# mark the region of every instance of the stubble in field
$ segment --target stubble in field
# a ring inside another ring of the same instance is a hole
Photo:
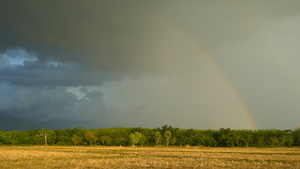
[[[0,147],[0,164],[1,168],[201,168],[221,168],[225,167],[234,168],[300,168],[300,148],[217,148],[195,147],[179,147],[175,148],[169,147],[105,147],[101,146],[83,147],[59,146],[26,146],[22,147],[6,146]]]

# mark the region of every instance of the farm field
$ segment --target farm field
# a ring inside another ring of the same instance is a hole
[[[207,168],[288,168],[300,168],[300,148],[218,148],[196,147],[116,147],[94,146],[89,147],[61,146],[0,146],[0,164],[1,168],[200,168],[198,167]]]

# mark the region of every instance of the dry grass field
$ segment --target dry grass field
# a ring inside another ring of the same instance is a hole
[[[217,148],[195,147],[179,147],[173,148],[169,147],[103,147],[99,146],[85,147],[57,146],[0,146],[0,168],[300,168],[300,148]]]

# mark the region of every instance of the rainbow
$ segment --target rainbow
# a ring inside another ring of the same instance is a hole
[[[165,23],[170,27],[180,34],[192,47],[206,62],[215,72],[216,74],[224,84],[231,94],[233,98],[237,103],[239,107],[246,119],[250,128],[255,131],[257,128],[256,124],[243,101],[234,88],[226,76],[220,68],[213,59],[210,58],[202,49],[195,40],[179,27],[176,25],[171,21],[164,17],[160,15],[157,15],[159,19]]]

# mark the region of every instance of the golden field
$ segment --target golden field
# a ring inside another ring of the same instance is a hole
[[[0,168],[300,168],[300,148],[218,148],[196,147],[115,147],[93,146],[89,147],[61,146],[0,146]]]

